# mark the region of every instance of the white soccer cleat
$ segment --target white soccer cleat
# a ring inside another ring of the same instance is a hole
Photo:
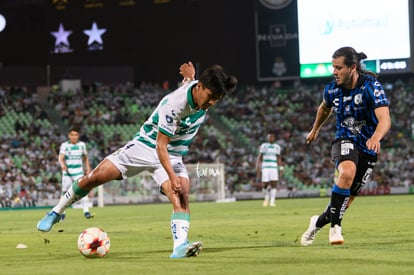
[[[181,258],[198,256],[201,251],[202,251],[203,247],[202,241],[198,241],[191,243],[187,241],[182,244],[176,248],[170,256],[170,258]]]
[[[301,245],[304,246],[308,246],[312,244],[320,228],[316,227],[316,223],[319,217],[319,216],[316,215],[311,217],[308,229],[304,232],[301,238]]]
[[[340,226],[339,225],[335,225],[335,226],[330,228],[329,236],[329,240],[332,246],[333,245],[340,245],[344,243],[344,239],[342,235],[342,230]]]

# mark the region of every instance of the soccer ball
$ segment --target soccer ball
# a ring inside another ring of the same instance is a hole
[[[106,232],[99,228],[93,227],[83,230],[78,239],[78,248],[81,254],[86,257],[91,258],[96,258],[103,257],[109,252],[110,244],[110,240]]]

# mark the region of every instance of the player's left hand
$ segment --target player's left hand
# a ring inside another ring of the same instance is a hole
[[[374,151],[375,153],[379,153],[381,145],[380,147],[380,141],[373,138],[371,138],[367,140],[366,144],[368,149]]]

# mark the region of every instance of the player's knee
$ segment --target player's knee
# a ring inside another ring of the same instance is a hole
[[[355,176],[355,173],[351,170],[342,170],[338,177],[339,181],[346,183],[352,184],[352,182]]]

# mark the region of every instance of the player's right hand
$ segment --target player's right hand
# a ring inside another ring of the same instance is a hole
[[[312,129],[308,134],[306,138],[306,144],[309,144],[316,139],[319,133],[319,131]]]
[[[180,193],[181,191],[181,182],[179,178],[177,177],[175,177],[171,179],[171,186],[172,190],[176,193]]]
[[[185,63],[180,66],[180,73],[183,77],[184,78],[183,81],[191,81],[195,79],[195,70],[194,66],[190,60],[188,63]]]

